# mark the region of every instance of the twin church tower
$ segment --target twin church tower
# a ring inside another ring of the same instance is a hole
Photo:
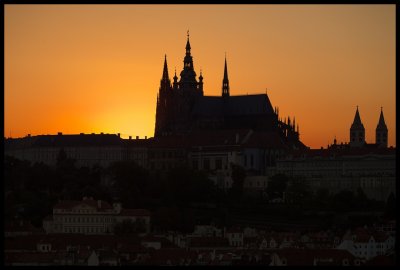
[[[361,147],[366,144],[365,139],[365,129],[363,124],[361,121],[360,115],[358,109],[358,105],[355,116],[355,117],[350,129],[350,146]],[[385,122],[382,107],[377,127],[376,128],[376,138],[375,142],[377,146],[384,147],[388,147],[388,130]]]

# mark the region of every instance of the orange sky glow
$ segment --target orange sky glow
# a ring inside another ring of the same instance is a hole
[[[90,133],[121,133],[122,137],[154,136],[156,98],[162,73],[164,55],[166,53],[171,81],[176,67],[178,76],[182,69],[186,42],[186,33],[189,28],[195,72],[199,75],[202,68],[205,95],[221,95],[225,51],[227,56],[231,95],[265,93],[266,87],[273,107],[277,106],[281,117],[294,116],[300,127],[300,139],[311,148],[326,147],[336,137],[338,142],[349,142],[349,131],[357,105],[366,131],[366,142],[375,143],[375,131],[382,105],[389,134],[389,145],[396,146],[395,113],[395,5],[15,5],[7,4],[5,8],[5,93],[5,137],[23,137],[29,133],[33,135],[63,133],[67,134]]]

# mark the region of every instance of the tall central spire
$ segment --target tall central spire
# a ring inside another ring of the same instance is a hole
[[[225,55],[225,61],[224,72],[224,76],[222,86],[222,96],[224,97],[228,97],[230,96],[229,89],[229,82],[227,69],[227,65],[226,54]]]
[[[194,71],[193,58],[191,55],[191,48],[189,38],[189,32],[188,30],[187,34],[186,53],[184,59],[184,65],[183,69],[180,74],[181,79],[180,80],[180,89],[189,89],[196,90],[197,88],[196,72]]]
[[[189,29],[187,32],[187,38],[186,51],[186,55],[190,56],[190,52],[191,48],[189,38]]]

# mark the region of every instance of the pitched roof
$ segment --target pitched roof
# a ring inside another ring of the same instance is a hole
[[[273,131],[255,131],[250,135],[248,139],[244,144],[245,147],[255,147],[272,148],[287,149],[287,146],[277,132]]]
[[[101,200],[86,199],[81,201],[70,200],[66,200],[58,202],[53,208],[56,209],[65,209],[69,210],[76,207],[80,205],[85,205],[89,206],[98,210],[106,210],[113,209],[109,203]],[[99,208],[99,202],[98,204],[99,200],[101,202]]]
[[[193,114],[200,116],[211,116],[213,117],[218,116],[222,117],[224,116],[247,115],[274,114],[273,109],[267,94],[255,94],[253,95],[247,95],[231,96],[227,98],[223,98],[222,96],[203,96],[196,99],[195,104],[193,108]]]

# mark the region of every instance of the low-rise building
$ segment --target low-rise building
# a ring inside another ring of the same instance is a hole
[[[82,201],[61,201],[53,207],[53,217],[46,217],[43,221],[43,227],[47,233],[71,233],[94,234],[102,234],[113,233],[115,225],[126,220],[130,220],[134,222],[139,220],[143,223],[146,233],[150,232],[150,211],[143,209],[123,209],[119,203],[116,203],[112,206],[107,202],[84,197]]]
[[[395,238],[390,235],[365,228],[358,228],[352,232],[351,230],[347,231],[343,237],[342,242],[336,247],[337,249],[346,250],[355,256],[361,258],[368,260],[375,257],[379,255],[385,255],[389,251],[394,249],[395,245]]]

